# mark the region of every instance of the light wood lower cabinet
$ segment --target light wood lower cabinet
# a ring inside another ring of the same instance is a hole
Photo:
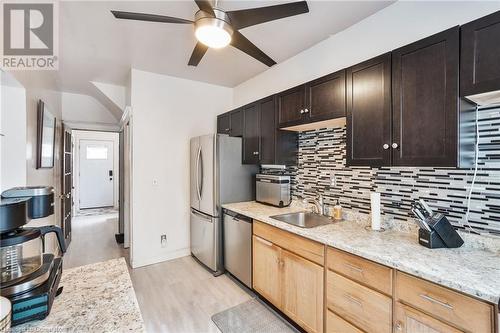
[[[342,318],[331,311],[327,309],[326,314],[326,332],[329,333],[365,333],[358,329],[346,321]]]
[[[253,240],[253,289],[269,301],[305,330],[312,333],[323,333],[324,291],[324,271],[323,267],[294,253],[287,251],[267,240],[254,235]]]
[[[396,301],[395,310],[395,318],[394,333],[459,333],[463,332],[452,327],[436,319],[410,307],[397,302]]]
[[[282,254],[282,297],[282,311],[302,327],[309,332],[322,332],[323,320],[322,311],[323,313],[323,279],[324,271],[322,267],[283,249]]]
[[[270,242],[259,237],[253,236],[253,288],[260,294],[277,307],[281,309],[281,292],[282,290],[280,272],[280,265],[281,249]]]
[[[392,299],[389,297],[333,272],[328,270],[327,275],[327,307],[348,321],[353,323],[360,328],[367,332],[374,333],[390,333],[392,329]]]

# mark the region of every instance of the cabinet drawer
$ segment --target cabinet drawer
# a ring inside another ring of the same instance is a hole
[[[340,275],[328,270],[327,277],[327,307],[339,315],[367,332],[374,333],[391,332],[392,310],[392,299],[367,287],[363,286]]]
[[[324,267],[324,245],[282,230],[266,224],[262,222],[254,221],[253,228],[253,233],[258,236],[271,242],[302,257],[318,264]]]
[[[327,268],[346,276],[351,279],[361,283],[388,295],[392,295],[392,269],[388,267],[375,263],[357,256],[332,248],[327,248]]]
[[[398,271],[396,275],[395,290],[396,298],[402,302],[408,304],[425,312],[435,317],[457,326],[458,328],[477,333],[491,333],[493,329],[493,306],[461,294],[427,281],[402,273]]]
[[[364,332],[358,329],[334,313],[329,310],[327,310],[327,321],[326,326],[327,324],[326,331],[328,333],[364,333]]]

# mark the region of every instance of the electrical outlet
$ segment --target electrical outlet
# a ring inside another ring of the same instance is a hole
[[[166,235],[161,235],[161,247],[164,248],[167,246],[167,239]]]
[[[330,179],[330,186],[332,187],[336,187],[337,185],[337,180],[335,175],[332,175]]]

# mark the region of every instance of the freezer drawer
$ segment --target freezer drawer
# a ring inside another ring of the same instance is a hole
[[[250,218],[228,211],[226,211],[223,216],[224,220],[224,247],[225,269],[250,288],[252,285],[252,221]]]
[[[219,219],[202,213],[194,209],[191,209],[190,216],[191,253],[202,263],[214,272],[218,270],[218,265],[220,265],[220,248],[218,239],[220,239],[220,234]]]

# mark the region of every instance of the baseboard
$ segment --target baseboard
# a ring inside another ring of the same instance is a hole
[[[190,255],[190,248],[184,248],[159,255],[159,256],[144,258],[139,259],[131,258],[131,264],[132,268],[137,268],[150,265],[183,257]]]

